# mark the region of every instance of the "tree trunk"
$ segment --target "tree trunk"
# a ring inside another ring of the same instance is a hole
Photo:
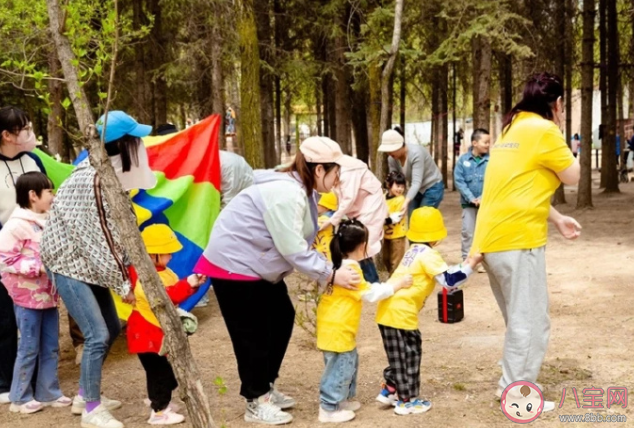
[[[356,157],[364,162],[368,163],[370,158],[368,129],[366,108],[368,104],[368,85],[363,75],[359,75],[357,79],[363,79],[361,82],[357,81],[353,92],[351,108],[352,114],[352,124],[354,132],[354,136],[356,152]]]
[[[49,151],[54,155],[64,156],[64,133],[62,125],[62,119],[63,109],[62,105],[63,91],[62,82],[59,80],[49,80],[48,84],[51,103],[51,108],[48,116],[47,129],[47,135],[48,139],[47,144]],[[57,78],[61,77],[61,70],[55,49],[51,49],[48,55],[49,71],[50,75]]]
[[[440,67],[438,76],[439,92],[439,101],[438,105],[440,114],[438,122],[439,126],[438,135],[438,140],[440,149],[441,171],[445,188],[448,188],[448,106],[448,65],[445,64]]]
[[[136,119],[141,123],[151,123],[151,114],[148,108],[149,102],[149,93],[150,79],[147,72],[146,55],[146,50],[148,42],[147,39],[137,41],[134,46],[135,58],[134,67],[135,83],[133,103]],[[133,12],[133,28],[138,32],[142,26],[147,25],[147,21],[143,9],[143,2],[139,1],[132,2]]]
[[[617,167],[616,162],[616,111],[619,73],[618,75],[619,59],[618,42],[617,11],[616,0],[606,0],[607,14],[607,97],[608,106],[607,109],[608,120],[604,134],[605,138],[603,146],[602,167],[601,174],[604,178],[605,186],[604,192],[609,193],[619,192]]]
[[[169,61],[169,56],[166,48],[169,44],[167,32],[163,31],[162,26],[162,14],[160,0],[152,0],[152,12],[154,16],[154,21],[151,32],[152,49],[153,85],[153,105],[154,103],[153,117],[151,122],[155,130],[158,125],[167,123],[167,85],[164,73],[160,68]]]
[[[323,75],[321,81],[321,88],[323,104],[323,135],[330,138],[334,138],[331,133],[330,116],[331,110],[331,106],[330,106],[332,102],[330,98],[329,87],[329,75]]]
[[[603,132],[599,131],[602,136],[601,140],[602,154],[601,165],[600,184],[600,188],[605,188],[605,184],[607,171],[604,164],[607,160],[605,157],[607,153],[605,149],[606,141],[606,129],[609,119],[607,109],[607,94],[608,90],[607,85],[607,34],[606,11],[606,0],[599,0],[599,35],[600,67],[599,82],[601,110],[601,128]]]
[[[345,36],[347,17],[349,10],[345,10],[337,14],[336,18],[337,32],[334,38],[334,52],[335,94],[336,128],[335,139],[340,145],[344,154],[352,155],[351,132],[351,116],[350,105],[351,91],[349,85],[350,72],[349,67],[346,63],[345,53],[347,50]]]
[[[281,86],[281,80],[279,76],[275,76],[275,126],[276,130],[275,137],[276,135],[277,157],[277,164],[281,164],[282,155],[284,151],[284,147],[282,135],[282,106],[281,99],[282,95]]]
[[[266,168],[272,168],[276,166],[276,161],[277,157],[276,150],[274,128],[274,99],[273,95],[274,87],[274,75],[269,71],[269,67],[273,67],[273,47],[271,46],[273,39],[273,29],[271,26],[271,4],[270,0],[260,0],[254,2],[257,26],[257,36],[260,47],[259,51],[260,55],[260,93],[262,129],[262,140],[264,152],[264,163]]]
[[[485,37],[479,36],[474,39],[474,55],[476,59],[474,63],[474,79],[473,83],[474,89],[474,106],[473,123],[474,129],[479,128],[490,130],[490,104],[490,84],[491,78],[492,56],[491,44]]]
[[[556,24],[553,29],[553,40],[556,40],[556,46],[557,54],[555,57],[555,66],[556,74],[564,80],[566,71],[571,66],[567,62],[570,58],[567,56],[566,43],[569,28],[566,24],[566,6],[567,0],[556,0],[555,9],[555,16]],[[554,206],[566,203],[564,187],[563,182],[557,189],[552,198],[551,204]],[[568,100],[567,94],[572,90],[567,85],[568,82],[564,82],[566,101]],[[566,132],[565,137],[567,142],[570,146],[570,136]]]
[[[377,132],[379,140],[381,135],[387,128],[390,99],[389,86],[394,65],[398,52],[401,35],[403,4],[404,0],[395,0],[395,11],[393,35],[387,62],[382,72],[381,79],[381,112],[379,128]],[[376,152],[376,163],[374,167],[374,173],[382,182],[386,173],[384,167],[386,160],[384,153]]]
[[[381,128],[381,71],[380,66],[375,62],[369,63],[369,97],[370,101],[367,107],[370,124],[370,153],[369,157],[371,166],[375,174],[380,179],[376,171],[376,163],[374,160],[382,155],[377,152],[380,142],[382,133]]]
[[[292,105],[292,97],[290,91],[285,91],[284,102],[284,127],[285,131],[284,136],[284,144],[291,139],[290,129],[291,125]],[[296,145],[300,144],[296,140]]]
[[[90,161],[101,181],[104,194],[111,208],[111,215],[113,222],[119,229],[123,245],[142,282],[153,311],[156,315],[164,332],[172,366],[181,389],[181,397],[187,405],[192,426],[196,428],[207,428],[215,426],[211,414],[209,403],[204,391],[200,376],[175,307],[170,301],[163,285],[144,247],[133,212],[128,194],[124,192],[105,151],[104,145],[96,136],[92,114],[88,100],[79,80],[78,72],[73,64],[77,61],[67,38],[61,31],[64,24],[60,22],[60,8],[57,0],[47,0],[50,30],[58,55],[80,128],[85,134],[90,147]],[[108,104],[110,99],[114,73],[113,65],[110,78]],[[112,60],[116,64],[116,48]]]
[[[399,120],[402,131],[405,132],[406,114],[406,71],[405,58],[402,54],[400,57],[400,73],[399,77],[400,87],[400,100],[399,104],[400,110],[400,120]]]
[[[223,46],[223,41],[220,28],[219,23],[215,23],[211,31],[211,44],[210,48],[211,52],[211,109],[213,114],[217,114],[224,118],[225,110],[225,96],[224,85],[225,87],[222,58]],[[223,118],[221,122],[221,128],[219,134],[219,145],[222,149],[226,149],[225,123]],[[220,6],[216,10],[216,15],[222,14]]]
[[[503,117],[510,111],[513,105],[513,65],[511,56],[503,53],[499,53],[498,58],[500,79],[501,103],[501,113]]]
[[[245,160],[255,169],[265,168],[263,147],[260,90],[260,59],[256,24],[254,16],[253,0],[240,0],[240,15],[238,25],[238,33],[240,49],[241,71],[240,95],[241,99],[241,137]]]
[[[431,109],[432,113],[431,128],[430,154],[434,157],[434,161],[438,166],[440,158],[439,142],[438,134],[439,136],[440,103],[439,90],[440,82],[439,71],[435,68],[432,72],[432,102]]]
[[[320,80],[316,80],[315,87],[315,99],[317,122],[317,132],[319,136],[325,135],[323,124],[323,119],[322,110],[323,112],[322,95]]]

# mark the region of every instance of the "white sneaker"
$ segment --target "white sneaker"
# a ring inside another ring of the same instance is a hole
[[[0,396],[0,404],[7,404],[11,403],[10,399],[9,398],[9,392],[5,392],[7,393],[1,393]]]
[[[399,401],[395,408],[394,407],[394,412],[398,415],[420,414],[429,411],[433,405],[430,401],[418,399],[415,400],[407,402]]]
[[[173,412],[178,412],[180,409],[180,405],[172,401],[169,402],[168,409],[169,409]],[[151,405],[151,401],[149,398],[145,398],[143,401],[145,406],[148,407],[152,406]]]
[[[70,406],[73,402],[73,400],[68,397],[64,396],[62,396],[57,399],[53,401],[47,402],[42,402],[43,407],[50,407],[57,408],[66,407]]]
[[[185,418],[183,415],[173,412],[169,407],[164,410],[159,412],[152,411],[151,416],[148,422],[151,425],[171,425],[178,424],[184,422]]]
[[[335,411],[328,411],[320,407],[319,412],[319,416],[318,421],[324,423],[340,423],[349,421],[355,418],[356,415],[353,411],[349,410],[340,409]]]
[[[275,388],[274,384],[271,384],[271,388],[270,392],[271,398],[271,403],[277,406],[281,409],[287,409],[292,407],[296,405],[295,399],[282,393]]]
[[[41,411],[44,407],[41,403],[35,400],[32,400],[28,402],[23,404],[12,403],[9,409],[11,412],[25,414],[29,414]]]
[[[270,393],[268,393],[251,402],[247,402],[245,415],[244,418],[246,422],[258,423],[270,425],[280,425],[290,423],[293,419],[292,415],[283,411],[277,406],[272,403],[272,398]]]
[[[339,404],[339,408],[342,410],[349,410],[354,412],[358,411],[361,407],[361,403],[357,401],[352,401],[346,400],[340,403]]]
[[[79,344],[75,349],[76,354],[75,363],[76,365],[80,365],[82,360],[84,348],[84,344]]]
[[[84,408],[81,418],[81,428],[122,428],[125,426],[121,422],[115,419],[106,407],[102,403],[89,414]]]
[[[77,415],[81,415],[83,411],[86,407],[86,402],[82,396],[76,395],[73,399],[71,410],[71,413]],[[121,407],[122,403],[116,400],[112,400],[102,395],[100,398],[101,404],[103,406],[110,411],[115,410]]]

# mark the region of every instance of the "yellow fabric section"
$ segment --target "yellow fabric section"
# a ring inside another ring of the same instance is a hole
[[[561,132],[553,122],[532,113],[519,113],[507,133],[501,136],[492,148],[489,162],[485,175],[482,201],[478,216],[472,250],[484,253],[537,248],[547,244],[547,222],[550,206],[550,199],[560,183],[556,174],[573,165],[574,158]]]
[[[313,248],[321,253],[330,261],[331,259],[330,244],[334,236],[334,226],[330,225],[330,226],[323,230],[318,232],[316,236],[313,244]],[[326,215],[321,215],[318,219],[318,223],[319,229],[326,222],[331,218]]]
[[[133,306],[124,302],[120,296],[111,290],[111,295],[112,295],[118,317],[120,320],[127,321],[131,314],[133,310]]]
[[[448,270],[447,265],[438,251],[421,244],[413,244],[405,254],[399,266],[391,277],[390,282],[411,273],[413,279],[413,287],[401,289],[391,297],[378,303],[376,322],[381,325],[404,330],[418,330],[418,314],[423,307],[426,300],[433,291],[435,286],[435,281],[434,277]]]
[[[363,280],[358,286],[358,290],[350,290],[336,286],[329,287],[320,298],[317,310],[317,348],[323,351],[338,352],[347,352],[356,348],[356,337],[361,319],[362,303],[361,299],[363,292],[369,289],[369,284]],[[347,265],[355,270],[363,279],[363,274],[357,262]]]
[[[389,240],[396,239],[406,236],[407,227],[406,224],[407,218],[406,214],[399,223],[387,225],[384,226],[384,238]],[[401,210],[405,201],[405,196],[399,196],[385,200],[388,208],[389,215],[396,213]]]
[[[138,280],[134,292],[136,300],[136,304],[135,308],[142,316],[146,320],[155,326],[160,327],[158,320],[152,311],[149,303],[145,294],[141,283]],[[166,288],[175,284],[179,281],[178,277],[171,269],[167,268],[165,270],[157,272],[163,284]]]

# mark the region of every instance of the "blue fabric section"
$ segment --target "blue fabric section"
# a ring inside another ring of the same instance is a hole
[[[142,207],[148,210],[152,213],[153,218],[159,215],[163,216],[164,220],[158,221],[150,220],[156,223],[168,223],[163,214],[166,209],[173,205],[173,201],[167,198],[149,195],[145,190],[140,190],[132,199],[133,202]]]
[[[46,170],[41,160],[38,156],[31,152],[26,152],[26,155],[33,159],[42,173],[46,174]]]
[[[77,158],[73,161],[73,165],[77,166],[79,163],[88,157],[88,151],[85,149],[80,152]]]
[[[447,286],[453,286],[467,279],[467,275],[463,272],[459,271],[451,273],[447,272],[444,272],[444,275]]]
[[[195,306],[205,295],[211,287],[211,281],[209,278],[203,285],[199,287],[195,294],[191,296],[186,300],[179,305],[179,309],[180,308],[190,313]]]
[[[454,173],[454,179],[456,187],[461,195],[461,205],[471,205],[471,200],[482,197],[484,176],[489,159],[489,154],[483,155],[481,161],[477,163],[471,151],[460,157],[457,162]]]

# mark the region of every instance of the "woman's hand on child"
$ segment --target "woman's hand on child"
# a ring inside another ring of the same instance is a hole
[[[332,225],[332,222],[329,220],[325,221],[324,222],[321,226],[320,225],[319,231],[322,231],[326,229]]]
[[[348,267],[342,267],[335,272],[334,284],[347,289],[352,290],[357,290],[356,285],[361,282],[361,276],[355,271]]]
[[[136,303],[136,299],[133,291],[130,291],[127,295],[122,297],[122,300],[123,302],[131,305],[135,305]]]
[[[193,287],[195,288],[199,287],[205,283],[207,279],[208,278],[204,275],[198,274],[191,274],[187,279],[188,283]]]
[[[404,214],[403,212],[398,212],[390,215],[389,217],[393,225],[394,224],[399,223],[403,218]]]

